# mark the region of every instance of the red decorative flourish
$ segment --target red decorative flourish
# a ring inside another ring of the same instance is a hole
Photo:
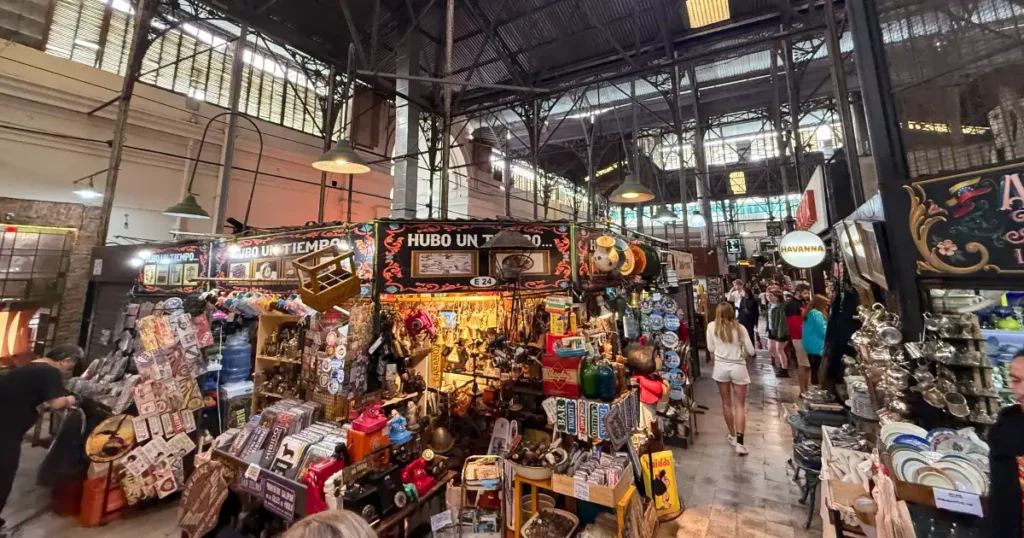
[[[413,287],[405,289],[405,291],[428,293],[446,292],[449,291],[463,290],[465,287],[461,285],[447,283],[443,284],[432,283],[416,282]]]

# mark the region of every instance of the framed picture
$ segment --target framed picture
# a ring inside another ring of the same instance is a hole
[[[231,263],[229,266],[229,272],[228,277],[234,279],[246,279],[250,278],[251,262],[241,262]]]
[[[298,257],[293,257],[289,258],[283,258],[281,261],[281,265],[280,274],[282,279],[293,279],[297,278],[297,274],[293,265],[293,261]]]
[[[195,263],[184,264],[183,276],[182,281],[184,285],[192,286],[198,283],[194,280],[199,277],[200,265],[201,264]]]
[[[143,266],[143,285],[155,285],[156,279],[156,265],[151,264]]]
[[[510,256],[524,254],[530,258],[533,263],[529,267],[524,269],[522,274],[529,275],[548,275],[552,274],[552,269],[550,263],[550,251],[532,251],[527,253],[517,252],[492,252],[490,258],[490,269],[493,276],[497,276],[502,263]]]
[[[413,251],[412,256],[412,276],[416,278],[435,278],[468,277],[478,276],[478,260],[476,251]]]
[[[254,262],[254,268],[253,277],[257,279],[268,280],[273,280],[278,278],[279,270],[279,264],[280,260],[276,258],[266,258],[264,259],[259,259]]]
[[[155,285],[162,286],[168,285],[169,279],[169,265],[157,265],[156,268],[156,274]]]
[[[181,264],[170,265],[169,277],[169,281],[170,285],[174,285],[179,286],[182,284],[183,272],[183,265]]]

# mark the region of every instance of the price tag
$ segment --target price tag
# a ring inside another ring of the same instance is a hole
[[[254,482],[258,480],[261,470],[259,466],[251,462],[243,476]]]
[[[452,516],[450,510],[445,510],[430,517],[431,530],[435,532],[445,528],[453,524]]]
[[[573,497],[579,500],[589,501],[589,485],[586,480],[579,478],[575,478],[573,482]]]
[[[940,488],[932,487],[933,491],[936,507],[947,510],[962,513],[983,517],[983,511],[979,495],[974,494]]]
[[[368,351],[369,354],[371,354],[376,351],[376,350],[382,343],[383,342],[382,337],[378,337],[378,338],[371,346]]]

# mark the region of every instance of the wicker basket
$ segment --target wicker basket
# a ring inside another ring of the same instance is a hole
[[[353,251],[347,250],[337,254],[333,245],[298,258],[292,262],[300,282],[299,293],[303,302],[310,307],[320,312],[324,312],[350,298],[360,294],[360,282],[354,271]],[[348,269],[342,264],[347,261]],[[326,261],[320,261],[329,256]]]

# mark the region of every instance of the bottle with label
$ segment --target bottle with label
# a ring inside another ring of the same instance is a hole
[[[581,393],[585,398],[594,399],[599,397],[599,373],[597,365],[593,359],[587,358],[582,361],[580,365],[580,385]]]
[[[632,308],[627,308],[623,316],[623,337],[630,340],[635,339],[639,336],[639,329],[637,320]]]

